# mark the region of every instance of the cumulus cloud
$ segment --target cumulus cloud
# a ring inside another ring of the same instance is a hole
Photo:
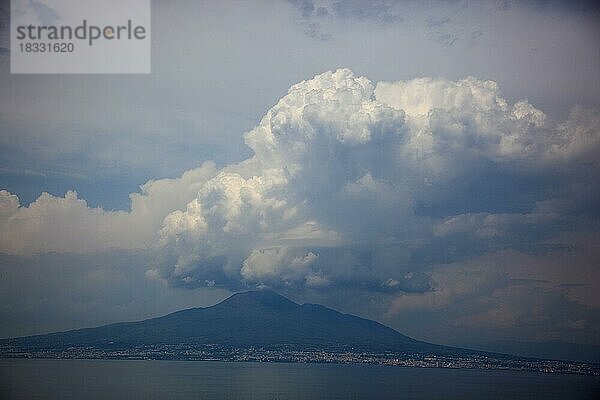
[[[568,190],[541,190],[523,202],[521,189],[538,191],[539,187],[525,188],[533,176],[538,179],[559,178],[566,170],[574,170],[599,147],[598,118],[576,107],[567,121],[556,123],[525,100],[508,105],[496,83],[469,78],[458,81],[427,78],[374,85],[364,77],[355,77],[350,70],[337,70],[297,84],[264,116],[260,124],[244,136],[255,156],[242,163],[227,167],[205,185],[187,209],[169,215],[161,231],[161,252],[168,255],[157,267],[175,284],[195,285],[218,273],[224,284],[312,285],[315,281],[329,285],[362,285],[374,290],[431,291],[431,281],[426,273],[413,271],[429,261],[422,254],[460,241],[467,254],[476,241],[508,247],[517,239],[531,243],[570,227],[564,209],[557,208],[569,195]],[[502,205],[486,204],[486,197],[497,194],[522,208],[519,212],[498,212]],[[479,181],[499,176],[510,180],[512,188],[476,187]],[[308,225],[323,238],[321,243],[302,233]],[[475,189],[482,197],[482,201],[464,199]],[[292,231],[296,233],[293,244],[283,243]]]
[[[255,250],[243,261],[241,272],[243,278],[252,281],[263,281],[267,282],[271,279],[287,281],[289,280],[294,281],[302,278],[306,279],[308,284],[315,285],[324,284],[325,280],[319,280],[314,273],[309,273],[311,267],[319,257],[311,252],[304,254],[290,254],[288,248],[276,248],[274,249],[267,249]]]
[[[44,193],[34,202],[27,206],[20,206],[18,197],[5,190],[0,190],[0,252],[15,254],[27,254],[43,252],[69,252],[82,253],[103,250],[111,247],[129,249],[151,247],[155,241],[164,218],[175,209],[183,207],[195,196],[199,186],[216,173],[216,169],[213,163],[205,163],[200,167],[186,172],[180,178],[149,181],[140,187],[141,192],[130,194],[131,211],[109,211],[99,208],[90,208],[84,199],[80,199],[76,191],[69,191],[62,197]]]
[[[530,246],[573,228],[576,217],[590,212],[582,205],[599,196],[593,177],[598,170],[594,158],[600,144],[600,120],[594,113],[576,106],[566,121],[556,121],[524,100],[511,104],[503,98],[497,83],[471,77],[457,81],[435,78],[375,83],[342,68],[296,84],[264,116],[258,125],[243,136],[253,155],[250,159],[218,169],[209,163],[176,179],[153,181],[143,184],[141,193],[131,195],[131,211],[111,211],[90,208],[71,191],[62,198],[45,194],[27,207],[20,207],[16,197],[4,191],[0,195],[1,241],[3,252],[59,251],[87,251],[112,247],[151,247],[158,254],[151,273],[179,287],[224,286],[233,289],[258,285],[286,288],[355,287],[383,293],[436,291],[435,281],[425,268],[433,263],[457,261],[494,247]]]

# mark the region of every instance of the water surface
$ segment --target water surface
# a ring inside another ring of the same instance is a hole
[[[187,361],[56,360],[46,359],[0,359],[0,398],[4,400],[17,399],[87,399],[278,399],[437,399],[587,399],[600,398],[600,377],[550,374],[509,371],[433,369],[362,365],[264,363],[239,363]]]

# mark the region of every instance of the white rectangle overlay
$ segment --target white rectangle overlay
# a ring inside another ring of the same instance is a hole
[[[151,72],[150,0],[11,0],[10,53],[11,73],[20,74],[146,74]]]

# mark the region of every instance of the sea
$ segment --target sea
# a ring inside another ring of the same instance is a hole
[[[299,399],[461,399],[600,399],[600,377],[514,371],[399,367],[359,364],[312,364],[199,361],[36,359],[0,359],[0,399],[59,399],[64,400],[129,399]]]

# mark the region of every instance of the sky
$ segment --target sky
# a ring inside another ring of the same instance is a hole
[[[379,321],[418,339],[463,346],[494,340],[557,341],[600,345],[600,245],[598,204],[600,200],[600,8],[593,2],[534,1],[530,2],[294,1],[152,1],[152,73],[147,75],[17,75],[9,73],[8,4],[0,6],[0,329],[1,338],[147,318],[189,307],[212,305],[237,291],[269,287],[299,302],[314,302]]]

